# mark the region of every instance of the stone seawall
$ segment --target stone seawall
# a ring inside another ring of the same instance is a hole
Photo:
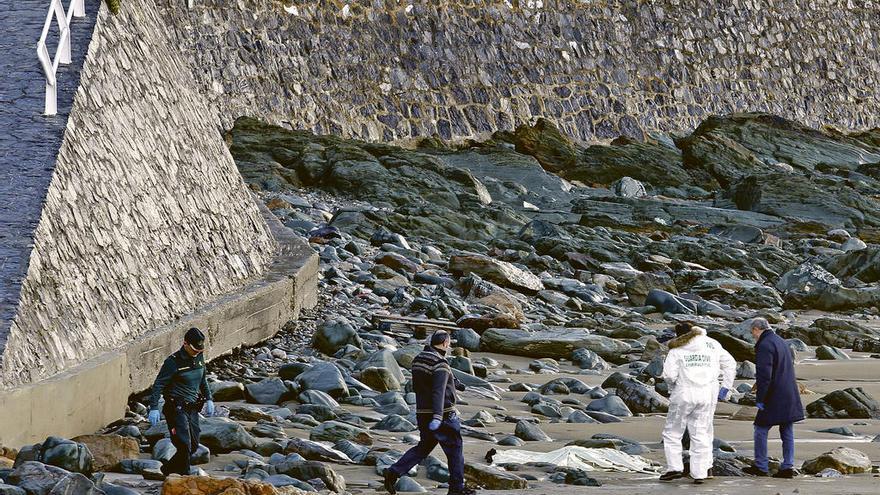
[[[131,2],[115,16],[102,4],[35,234],[29,262],[5,348],[0,349],[0,445],[17,446],[53,435],[71,436],[91,432],[123,416],[129,394],[148,388],[164,358],[179,347],[185,329],[196,325],[208,333],[209,359],[242,345],[253,345],[271,336],[303,309],[316,305],[317,256],[307,243],[282,226],[245,185],[223,140],[217,110],[199,93],[190,68],[153,5]]]
[[[183,316],[261,276],[275,255],[276,245],[250,193],[243,182],[217,128],[216,115],[197,91],[189,67],[172,43],[154,8],[127,8],[114,17],[102,6],[34,239],[30,261],[0,368],[0,383],[6,386],[29,383],[52,375]]]
[[[833,124],[853,128],[877,126],[880,113],[877,92],[880,63],[876,48],[880,43],[880,11],[872,2],[815,0],[735,0],[724,2],[693,0],[571,0],[355,1],[257,0],[245,2],[201,0],[189,11],[174,0],[159,1],[165,21],[176,30],[177,43],[189,52],[199,89],[218,106],[225,127],[243,113],[295,128],[382,141],[402,140],[435,134],[445,138],[466,138],[548,117],[568,134],[585,141],[625,135],[641,135],[643,129],[666,131],[690,129],[708,115],[738,111],[766,111],[814,125]]]

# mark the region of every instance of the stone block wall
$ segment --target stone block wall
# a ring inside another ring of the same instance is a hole
[[[149,3],[127,2],[115,17],[102,6],[35,235],[31,257],[6,346],[0,357],[0,388],[36,382],[127,343],[176,320],[262,276],[276,255],[276,243],[252,196],[244,184],[223,141],[215,110],[201,95],[187,60],[177,49],[156,9]]]
[[[752,110],[768,111],[816,126],[827,123],[854,128],[878,126],[878,88],[880,32],[880,3],[861,0],[504,0],[331,0],[198,0],[190,11],[178,0],[160,0],[163,17],[176,30],[177,43],[189,53],[200,90],[219,107],[225,127],[243,113],[300,129],[383,141],[402,140],[438,133],[443,138],[471,137],[548,117],[571,135],[585,141],[625,135],[641,135],[643,129],[669,131],[690,129],[710,114]]]

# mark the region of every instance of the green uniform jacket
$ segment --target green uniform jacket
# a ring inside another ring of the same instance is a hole
[[[194,357],[190,356],[182,346],[178,351],[166,358],[153,385],[149,403],[150,409],[157,409],[161,395],[165,395],[166,401],[170,398],[183,403],[192,403],[196,401],[201,393],[205,400],[212,400],[212,396],[207,383],[204,355],[201,353]]]

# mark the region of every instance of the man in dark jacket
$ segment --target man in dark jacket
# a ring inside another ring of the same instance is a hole
[[[778,472],[772,475],[777,478],[791,478],[795,475],[793,470],[794,456],[794,439],[793,424],[804,419],[804,412],[796,379],[791,352],[786,342],[771,329],[765,318],[755,318],[751,324],[751,332],[756,342],[756,403],[758,411],[754,424],[754,439],[755,465],[747,468],[743,472],[757,476],[769,476],[767,441],[769,431],[774,425],[778,425],[783,446],[783,461]]]
[[[445,357],[450,345],[450,335],[444,331],[437,331],[432,336],[429,343],[414,359],[411,367],[413,388],[416,395],[416,415],[420,436],[420,442],[408,451],[395,463],[384,471],[384,485],[389,494],[396,495],[396,484],[398,479],[426,458],[439,443],[447,457],[449,473],[449,495],[471,495],[476,492],[464,486],[464,464],[460,421],[455,409],[456,399],[455,389],[464,389],[455,379]]]
[[[164,395],[165,403],[162,411],[166,419],[172,442],[176,449],[174,456],[162,466],[162,473],[166,475],[173,473],[184,475],[190,475],[190,458],[199,446],[200,435],[199,412],[205,403],[208,416],[214,415],[214,405],[206,379],[204,354],[205,335],[198,328],[190,328],[185,334],[183,346],[178,351],[166,358],[153,385],[150,403],[149,420],[152,426],[159,422],[159,403],[160,395]]]

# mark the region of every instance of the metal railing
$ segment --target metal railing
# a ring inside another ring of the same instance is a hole
[[[57,111],[57,84],[56,75],[59,64],[71,64],[71,45],[70,24],[72,17],[85,17],[85,11],[84,0],[71,0],[67,10],[65,10],[61,0],[51,0],[45,23],[37,45],[37,55],[46,79],[45,115],[55,115]],[[50,57],[46,41],[53,19],[57,21],[59,26],[59,37],[55,57]]]

